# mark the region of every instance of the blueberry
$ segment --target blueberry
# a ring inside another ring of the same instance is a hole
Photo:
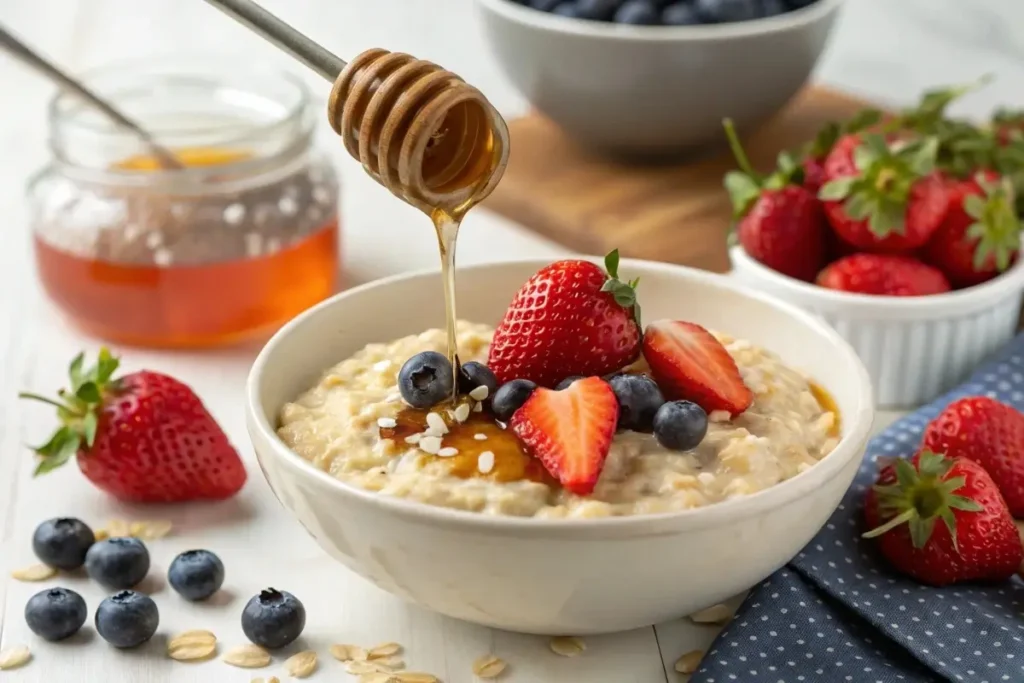
[[[762,16],[762,8],[759,0],[695,0],[694,6],[698,15],[705,23],[721,23],[738,22],[756,19]]]
[[[560,4],[564,0],[529,0],[529,6],[540,11],[546,12],[550,12],[554,10],[556,6]]]
[[[584,378],[583,376],[576,375],[570,376],[564,379],[555,386],[555,390],[563,390],[567,388],[576,381]]]
[[[785,0],[761,0],[762,6],[762,16],[769,17],[783,14],[789,11],[789,7],[786,5]]]
[[[622,0],[576,0],[576,14],[578,18],[600,21],[611,21]]]
[[[32,632],[48,641],[58,641],[69,637],[79,631],[86,621],[88,612],[85,600],[77,593],[62,586],[41,591],[34,595],[26,604],[24,613],[26,622]]]
[[[405,363],[401,369],[398,378],[399,390],[403,398],[411,407],[424,409],[428,408],[451,396],[453,389],[453,369],[448,359],[443,354],[432,351],[417,353]]]
[[[638,25],[656,25],[660,23],[660,14],[657,8],[652,4],[645,0],[629,0],[620,7],[616,12],[614,16],[615,23]]]
[[[514,379],[501,386],[494,395],[491,405],[491,411],[497,419],[503,422],[508,422],[516,411],[526,402],[537,386],[534,382],[524,379]]]
[[[685,26],[698,25],[702,23],[700,18],[692,5],[687,2],[679,2],[670,5],[663,10],[661,20],[664,25],[679,26]]]
[[[461,365],[459,376],[459,389],[460,393],[468,394],[473,390],[481,386],[486,386],[488,391],[485,399],[493,397],[498,388],[498,380],[492,371],[485,365],[481,363],[473,361]]]
[[[134,587],[144,579],[150,569],[150,557],[146,547],[139,539],[115,537],[95,543],[87,553],[85,563],[86,571],[91,578],[107,588],[115,590]]]
[[[621,374],[610,379],[609,383],[617,399],[620,408],[618,425],[619,429],[647,432],[652,430],[655,415],[666,401],[654,380],[644,374]]]
[[[41,523],[36,529],[33,536],[33,549],[38,558],[47,565],[64,570],[75,570],[84,564],[87,551],[95,542],[94,532],[84,523],[76,518],[55,518]]]
[[[553,14],[569,18],[580,18],[575,2],[560,2],[551,10]]]
[[[688,401],[670,401],[661,406],[655,414],[653,424],[654,434],[658,442],[666,448],[681,451],[690,450],[697,447],[706,435],[708,427],[708,421],[706,413],[700,406]]]
[[[242,613],[241,622],[244,633],[253,643],[269,649],[276,649],[286,646],[299,637],[304,629],[306,617],[304,606],[296,597],[287,592],[269,588],[249,600]]]
[[[175,557],[168,570],[168,580],[171,586],[184,598],[191,601],[199,601],[207,599],[219,590],[224,582],[225,574],[225,568],[218,556],[207,550],[188,550]]]
[[[130,590],[123,590],[103,600],[96,611],[95,620],[96,629],[102,638],[112,645],[119,648],[131,648],[142,644],[149,640],[155,633],[159,624],[159,612],[156,604],[149,596]]]

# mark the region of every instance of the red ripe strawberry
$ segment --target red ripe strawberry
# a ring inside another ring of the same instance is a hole
[[[35,449],[40,459],[35,474],[50,472],[76,455],[79,468],[94,485],[121,500],[137,502],[175,502],[199,499],[222,499],[232,496],[243,486],[247,475],[242,463],[227,437],[190,388],[169,376],[145,370],[114,379],[113,375],[120,362],[105,349],[101,349],[97,366],[83,369],[83,355],[76,356],[70,367],[71,389],[59,391],[59,401],[23,392],[20,396],[57,406],[62,425],[47,443]]]
[[[607,274],[596,264],[579,260],[559,261],[543,268],[530,278],[515,295],[495,333],[490,346],[488,365],[501,383],[516,379],[528,379],[543,387],[552,387],[568,376],[601,376],[620,369],[637,358],[640,346],[640,310],[635,291],[638,280],[627,283],[619,281],[617,273],[619,257],[616,249],[605,258]]]
[[[826,180],[826,177],[823,158],[808,157],[802,162],[803,174],[804,179],[802,185],[817,198],[817,195]]]
[[[854,293],[887,296],[921,296],[948,292],[951,288],[943,273],[937,269],[910,257],[894,255],[860,253],[844,257],[834,262],[821,271],[816,281],[818,285],[830,289]]]
[[[1016,213],[1013,188],[1010,181],[990,172],[969,179],[950,182],[951,206],[946,218],[924,248],[921,258],[942,270],[955,286],[968,287],[989,280],[1008,268],[1016,257],[1020,247],[1021,222]]]
[[[1024,518],[1024,415],[1012,407],[986,397],[974,396],[960,399],[949,404],[944,411],[929,424],[925,432],[922,446],[935,452],[942,452],[952,458],[965,458],[980,464],[995,481],[1014,518]]]
[[[726,174],[724,182],[732,200],[735,218],[738,222],[736,233],[739,242],[752,258],[781,273],[805,281],[811,281],[825,262],[825,223],[820,204],[814,194],[793,181],[801,169],[787,153],[779,154],[777,171],[765,179],[754,172],[730,121],[724,123],[727,136],[740,169]]]
[[[753,392],[745,385],[734,360],[721,343],[703,327],[691,322],[660,320],[648,325],[643,338],[643,354],[660,389],[668,400],[689,400],[699,405],[707,412],[723,410],[736,415],[746,410],[753,402]]]
[[[848,159],[849,168],[853,169],[848,173],[840,172],[840,168],[833,168],[833,178],[851,174],[855,168],[853,164],[852,151],[860,143],[855,134],[875,126],[882,120],[882,113],[876,109],[863,109],[842,123],[830,122],[821,128],[813,141],[808,144],[804,150],[802,163],[804,175],[803,186],[816,195],[830,174],[826,173],[825,163],[830,154],[838,144],[849,147],[849,153],[845,155],[838,155],[832,165],[836,166],[837,160],[844,157]]]
[[[863,536],[876,539],[881,552],[897,570],[925,584],[943,586],[959,582],[979,580],[1004,580],[1013,576],[1024,558],[1024,548],[1006,504],[991,478],[980,465],[963,458],[952,459],[925,449],[909,460],[900,458],[880,471],[876,485],[866,496],[864,512],[868,531]]]
[[[819,193],[829,223],[842,240],[864,251],[883,253],[905,252],[921,247],[938,228],[948,210],[949,198],[945,182],[934,171],[938,144],[936,139],[898,140],[888,144],[881,135],[863,134],[857,146],[852,137],[841,138],[825,163],[827,181]]]
[[[558,391],[539,387],[514,414],[509,426],[531,454],[542,462],[548,472],[560,482],[564,488],[578,495],[586,496],[593,492],[609,451],[618,420],[619,408],[614,392],[606,382],[596,376],[574,381],[568,388]]]

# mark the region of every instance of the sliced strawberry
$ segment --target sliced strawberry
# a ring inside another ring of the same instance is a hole
[[[753,401],[753,394],[744,383],[734,360],[720,342],[704,328],[697,324],[683,321],[659,320],[649,324],[644,334],[643,353],[662,392],[668,400],[688,400],[698,404],[706,411],[724,410],[734,415],[744,412]]]
[[[512,417],[510,427],[531,454],[540,460],[550,474],[561,482],[564,488],[578,495],[588,495],[593,492],[607,456],[616,428],[619,409],[614,393],[609,385],[597,376],[572,382],[569,387],[560,391],[538,388]]]

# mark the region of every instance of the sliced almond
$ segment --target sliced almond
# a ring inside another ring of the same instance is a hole
[[[39,563],[11,571],[11,577],[19,581],[28,582],[37,582],[49,579],[57,575],[57,569],[47,565]]]
[[[307,650],[296,654],[287,659],[284,664],[286,670],[291,677],[296,678],[306,678],[312,674],[317,668],[317,655],[315,651]]]
[[[242,668],[261,668],[267,666],[271,663],[271,656],[265,649],[253,644],[248,644],[233,648],[224,654],[223,661],[228,664]]]
[[[386,642],[373,647],[368,652],[368,658],[372,660],[399,654],[402,650],[402,646],[398,643],[392,642]]]
[[[476,676],[482,679],[494,679],[501,675],[507,667],[507,664],[501,659],[493,655],[486,655],[477,659],[473,664],[473,671]]]
[[[29,647],[22,645],[13,646],[0,652],[0,670],[7,670],[17,668],[22,666],[29,662],[32,656]]]
[[[362,661],[367,659],[368,654],[364,648],[355,645],[345,644],[336,644],[330,646],[329,651],[332,657],[342,662],[355,661]]]
[[[717,604],[690,615],[690,620],[695,623],[700,624],[706,624],[723,625],[729,622],[733,616],[733,612],[726,604]]]
[[[419,672],[399,672],[392,675],[399,683],[440,683],[439,679],[432,674]]]
[[[566,657],[574,657],[583,653],[586,648],[586,644],[582,639],[573,636],[553,637],[549,643],[549,648],[556,654]]]
[[[208,658],[216,652],[217,638],[212,632],[205,630],[193,630],[181,633],[172,638],[168,644],[168,656],[178,661],[195,661]]]
[[[674,667],[677,672],[686,674],[690,674],[697,671],[705,654],[703,650],[693,650],[681,656],[675,663]]]

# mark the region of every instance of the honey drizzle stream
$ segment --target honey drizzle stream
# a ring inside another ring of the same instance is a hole
[[[453,404],[458,399],[458,388],[459,364],[456,333],[456,325],[457,317],[455,291],[456,243],[461,221],[441,210],[434,210],[431,215],[437,236],[440,251],[446,321],[447,355],[452,367],[453,377],[453,391],[451,399]]]

